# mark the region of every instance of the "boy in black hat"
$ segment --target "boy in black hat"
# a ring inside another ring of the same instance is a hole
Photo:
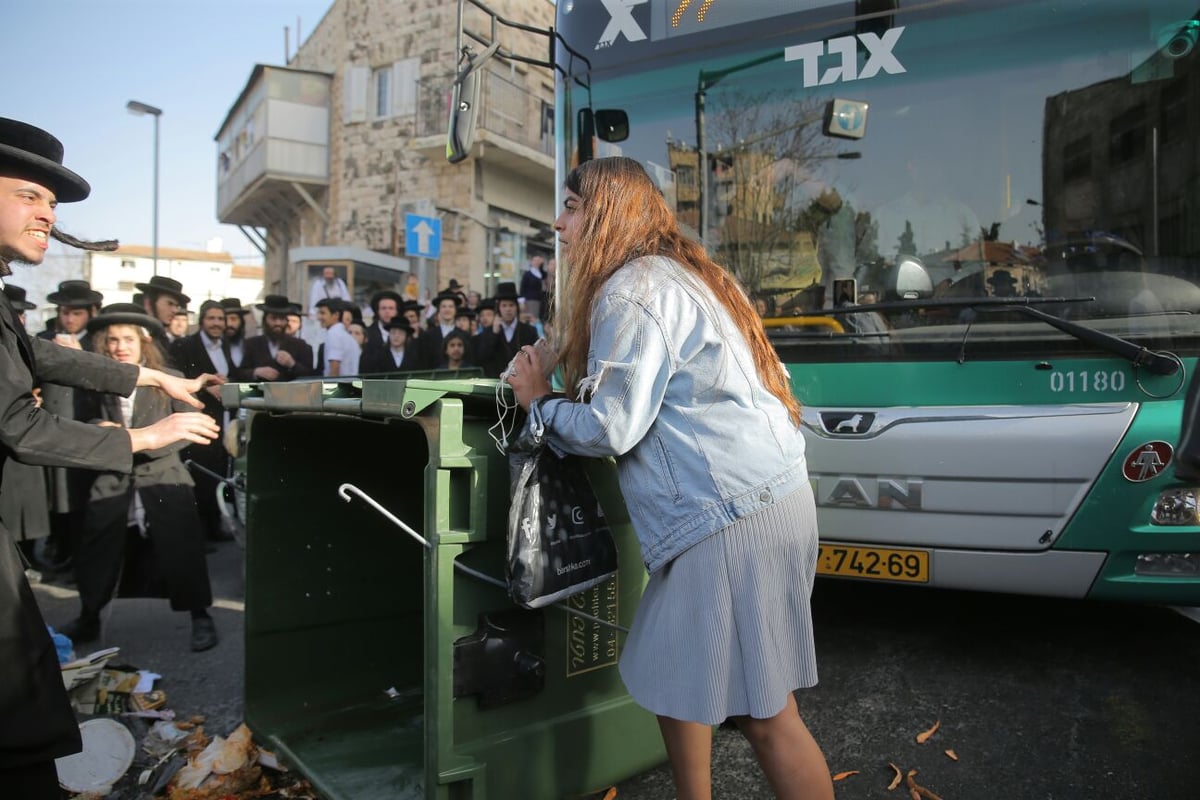
[[[155,275],[146,283],[138,283],[134,286],[143,293],[143,304],[147,314],[161,322],[165,330],[166,351],[170,353],[169,346],[177,338],[169,332],[172,320],[177,312],[186,308],[191,298],[182,292],[182,283],[166,276]]]
[[[460,301],[458,293],[446,290],[433,297],[432,304],[435,310],[435,315],[429,322],[421,341],[424,361],[431,367],[439,364],[442,358],[442,343],[445,337],[456,329],[455,321]]]
[[[145,428],[102,427],[61,419],[38,407],[32,392],[34,380],[51,381],[129,396],[137,386],[157,386],[175,398],[200,407],[193,395],[211,381],[207,378],[190,381],[131,364],[121,364],[94,353],[77,351],[26,335],[6,297],[0,300],[0,439],[0,462],[12,456],[26,463],[131,473],[134,452],[160,448],[181,440],[201,442],[216,438],[215,426],[203,413],[175,413]],[[63,685],[57,656],[12,540],[0,525],[0,640],[0,661],[7,677],[0,685],[0,796],[36,800],[61,797],[53,759],[81,750],[79,730]],[[63,145],[47,132],[16,120],[0,118],[0,276],[11,275],[10,262],[42,263],[56,222],[55,204],[84,200],[91,190],[86,180],[62,166]]]
[[[378,350],[372,353],[370,358],[364,353],[360,367],[361,374],[375,374],[414,370],[421,368],[415,346],[410,346],[412,330],[407,320],[400,315],[387,324],[389,339],[389,347],[385,350]]]

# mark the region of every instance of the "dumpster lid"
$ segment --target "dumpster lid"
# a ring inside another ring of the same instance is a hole
[[[309,378],[283,382],[228,383],[221,386],[221,401],[226,408],[283,412],[325,412],[368,417],[390,417],[411,418],[442,398],[455,397],[474,402],[494,413],[496,391],[511,392],[508,386],[495,379],[484,378],[479,368],[400,373],[394,375],[338,378]]]

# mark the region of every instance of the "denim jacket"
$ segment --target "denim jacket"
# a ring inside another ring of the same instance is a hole
[[[581,383],[591,402],[550,399],[537,406],[549,443],[565,451],[586,456],[615,456],[621,490],[640,542],[646,569],[652,573],[696,543],[743,517],[779,501],[808,481],[803,437],[782,403],[760,383],[748,346],[731,318],[700,280],[678,263],[663,257],[644,257],[624,265],[601,289],[593,312],[587,377]]]

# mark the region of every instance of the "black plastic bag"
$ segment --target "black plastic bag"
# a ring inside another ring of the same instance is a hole
[[[597,585],[616,573],[618,566],[616,546],[602,509],[592,489],[581,459],[569,454],[560,456],[549,446],[541,444],[532,453],[512,456],[522,459],[515,481],[509,521],[506,575],[510,595],[514,602],[527,608],[540,608]]]

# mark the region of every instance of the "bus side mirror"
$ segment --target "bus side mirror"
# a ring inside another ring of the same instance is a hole
[[[898,299],[922,299],[931,297],[933,293],[933,287],[931,278],[928,272],[921,262],[912,256],[904,256],[899,259],[890,274],[888,284],[889,294]]]
[[[593,111],[590,107],[580,108],[577,120],[578,138],[577,165],[595,157],[595,139],[607,142],[618,142],[626,140],[629,135],[629,124],[627,112],[620,109],[602,109]]]
[[[459,64],[460,69],[453,85],[445,156],[450,163],[458,163],[467,158],[470,153],[474,138],[482,84],[481,67],[500,47],[496,41],[477,57],[472,55],[468,49],[464,48]]]

